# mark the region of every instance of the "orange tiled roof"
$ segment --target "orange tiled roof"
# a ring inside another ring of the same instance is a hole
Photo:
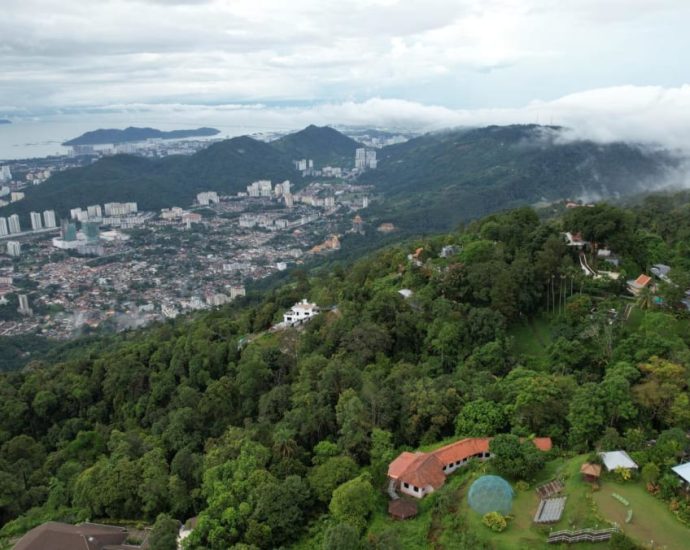
[[[586,462],[581,466],[580,471],[583,474],[595,477],[600,477],[601,473],[601,465],[588,463]]]
[[[532,439],[533,444],[540,450],[545,452],[552,449],[552,441],[550,437],[539,437]]]
[[[489,452],[489,438],[467,438],[447,445],[433,452],[441,461],[445,465],[467,458],[475,454]]]
[[[445,482],[445,474],[443,471],[443,464],[434,454],[420,453],[403,473],[400,478],[400,480],[414,486],[421,488],[431,486],[435,489],[440,488]]]
[[[641,274],[635,281],[635,283],[641,287],[644,287],[652,281],[651,277],[644,274]]]
[[[395,460],[389,464],[388,473],[388,477],[395,479],[399,479],[401,476],[415,460],[419,453],[406,452],[401,453]]]

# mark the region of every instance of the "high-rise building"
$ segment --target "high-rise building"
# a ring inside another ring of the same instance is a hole
[[[366,150],[366,168],[371,169],[376,169],[377,167],[377,155],[375,150]]]
[[[31,224],[32,230],[37,231],[43,229],[42,220],[41,214],[37,212],[31,212],[30,215]]]
[[[16,241],[7,241],[7,254],[10,256],[15,257],[19,257],[21,254],[21,246],[20,242]]]
[[[82,224],[82,231],[88,244],[95,243],[99,242],[100,233],[98,224],[94,222],[86,222]]]
[[[5,165],[4,166],[0,166],[0,182],[7,182],[12,180],[12,176],[11,171],[9,166]]]
[[[7,223],[7,219],[4,217],[0,217],[0,236],[5,236],[9,234],[8,224]]]
[[[355,152],[355,169],[360,170],[365,170],[366,166],[366,148],[357,148]]]
[[[47,210],[43,212],[44,226],[47,228],[56,228],[57,226],[55,210]]]
[[[18,214],[14,214],[8,217],[8,221],[9,229],[9,233],[12,234],[21,233],[21,227]]]
[[[210,191],[208,192],[197,193],[197,200],[198,204],[206,206],[211,204],[215,204],[219,203],[219,198],[217,192]]]
[[[29,308],[29,303],[27,295],[22,294],[18,295],[19,306],[18,310],[20,314],[25,315],[30,315],[33,313],[30,307]]]
[[[283,195],[285,202],[286,207],[291,208],[294,206],[294,199],[292,194],[288,193],[287,193]]]
[[[102,210],[100,205],[93,205],[87,207],[87,211],[89,219],[103,218],[102,217]]]
[[[64,223],[62,230],[62,239],[67,242],[72,242],[77,240],[77,234],[76,225],[72,223]]]
[[[17,202],[23,200],[25,197],[25,193],[17,191],[13,192],[11,192],[10,197],[10,202]]]
[[[362,200],[362,206],[363,208],[367,208],[369,205],[369,198],[366,196],[364,196]]]

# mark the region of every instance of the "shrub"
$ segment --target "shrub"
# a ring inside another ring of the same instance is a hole
[[[507,527],[507,522],[505,517],[501,514],[497,512],[489,512],[484,515],[481,522],[495,532],[500,532],[504,531]]]
[[[659,478],[660,474],[660,469],[655,463],[651,462],[646,464],[645,464],[641,471],[641,476],[643,481],[647,484],[656,484]]]
[[[516,489],[523,492],[529,490],[529,485],[530,484],[525,481],[518,481],[515,485]]]

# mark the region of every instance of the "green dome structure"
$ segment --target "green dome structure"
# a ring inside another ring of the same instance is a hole
[[[492,475],[485,475],[476,480],[471,486],[468,493],[468,501],[469,505],[473,510],[481,515],[491,512],[498,512],[504,515],[510,514],[514,495],[514,491],[508,482],[504,479],[498,476]]]

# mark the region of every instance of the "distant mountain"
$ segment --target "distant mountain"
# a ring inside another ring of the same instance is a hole
[[[246,137],[239,137],[214,144],[192,156],[175,156],[157,160],[127,155],[118,155],[104,158],[89,166],[56,173],[43,185],[26,188],[26,199],[0,209],[0,216],[15,213],[25,215],[32,211],[55,209],[61,217],[67,215],[70,208],[114,201],[136,201],[141,209],[154,210],[175,205],[182,206],[190,205],[196,193],[207,190],[230,194],[246,189],[246,185],[258,179],[270,179],[276,181],[287,179],[295,180],[300,176],[295,171],[289,159],[268,144]]]
[[[11,124],[11,121],[6,119],[0,119],[0,124]]]
[[[381,206],[367,211],[370,216],[374,214],[414,231],[442,231],[454,227],[460,222],[496,211],[545,200],[550,201],[566,198],[601,198],[634,194],[666,180],[670,169],[676,168],[677,160],[664,153],[645,150],[637,146],[623,143],[599,144],[588,141],[561,141],[559,128],[530,125],[514,125],[428,134],[403,143],[382,148],[378,154],[378,169],[365,174],[360,180],[374,185],[387,198]]]
[[[294,160],[301,159],[313,159],[317,168],[328,165],[350,167],[354,165],[355,150],[363,145],[328,126],[320,127],[311,125],[303,130],[290,134],[271,142],[271,145]]]
[[[143,141],[149,139],[180,139],[194,137],[208,137],[217,135],[221,132],[217,129],[204,127],[192,130],[185,130],[163,131],[152,128],[145,128],[129,127],[123,130],[115,129],[103,129],[87,132],[76,138],[63,143],[64,146],[87,145],[114,144],[129,142]]]

